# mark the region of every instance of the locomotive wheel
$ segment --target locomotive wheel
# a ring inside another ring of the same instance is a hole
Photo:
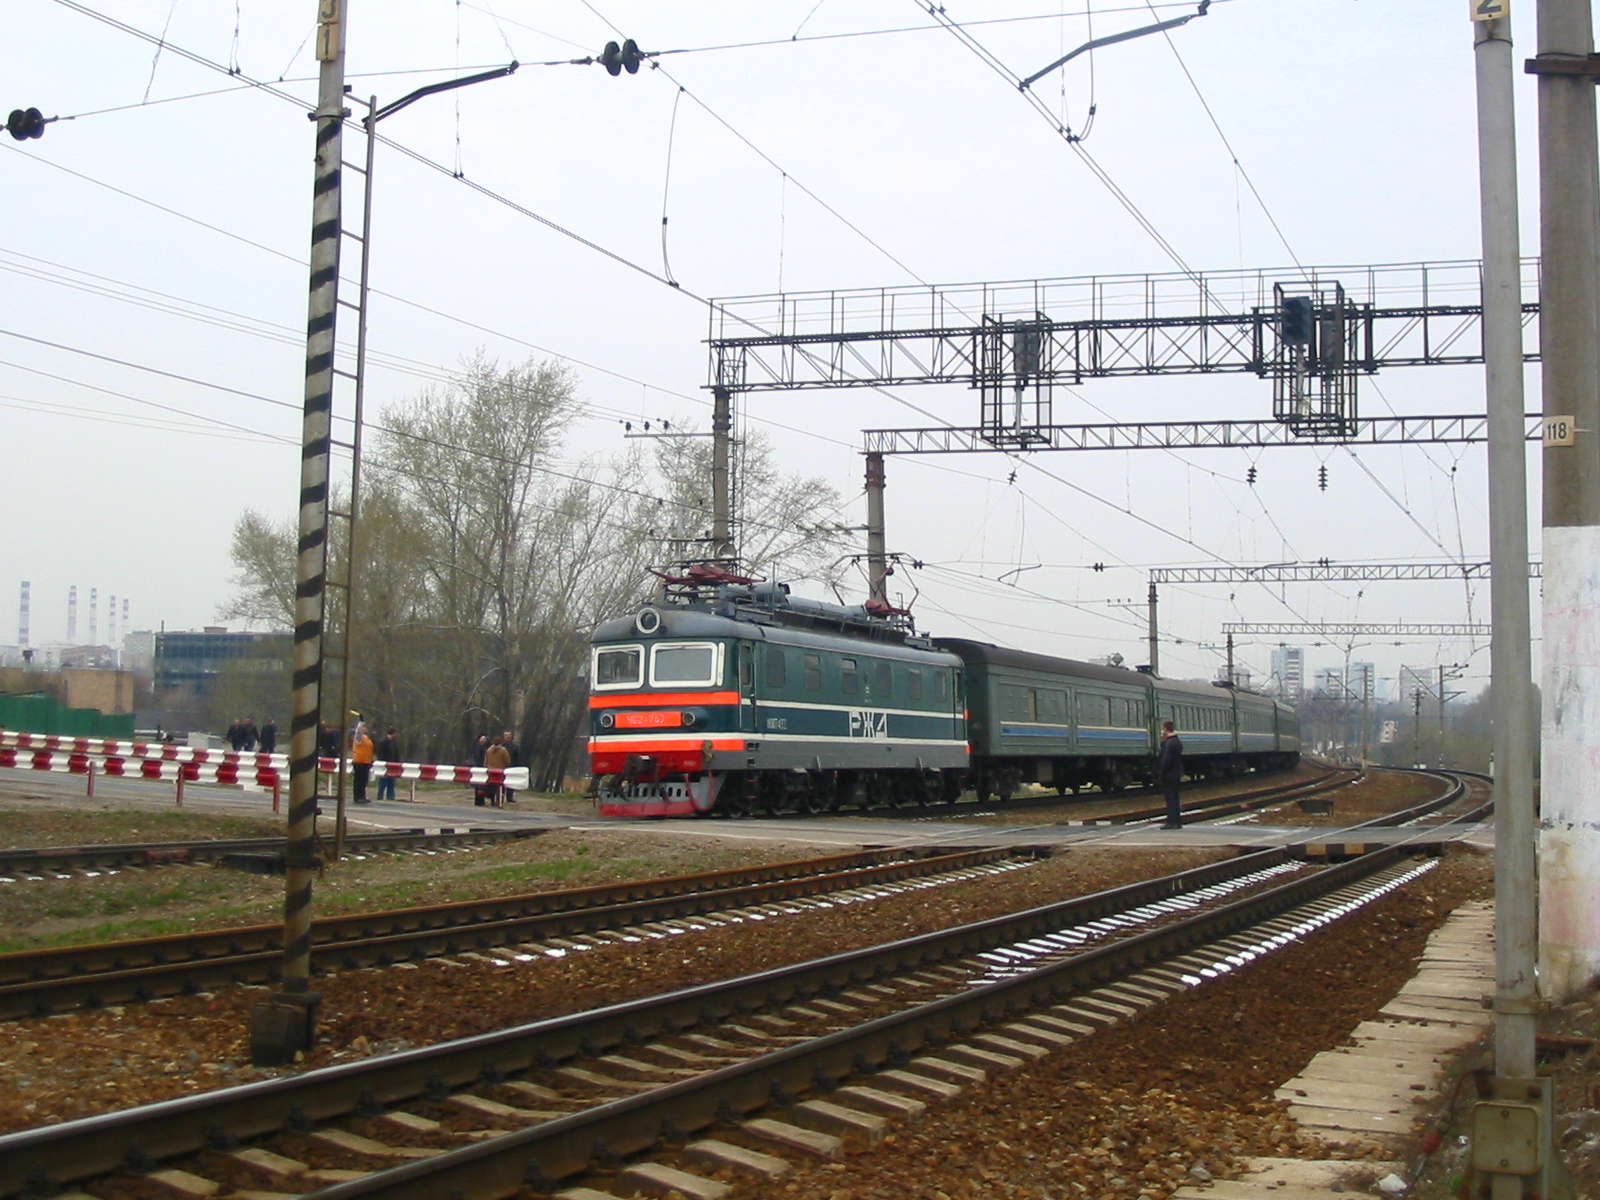
[[[753,811],[752,794],[756,786],[756,781],[748,774],[742,775],[730,775],[724,782],[714,812],[731,818],[748,817]]]

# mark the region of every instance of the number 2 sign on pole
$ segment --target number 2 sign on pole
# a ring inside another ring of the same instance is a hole
[[[1470,0],[1473,20],[1478,21],[1499,19],[1508,16],[1509,0]]]

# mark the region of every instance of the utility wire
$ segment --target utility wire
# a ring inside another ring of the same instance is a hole
[[[936,32],[940,25],[917,25],[762,39],[741,42],[674,48],[647,52],[651,58],[780,46],[787,46],[870,37]],[[1084,16],[1144,11],[1144,5],[1131,4],[1124,6],[1075,11],[1056,10],[1048,13],[959,21],[962,28],[971,28],[1057,20],[1064,16]],[[503,16],[502,19],[508,23],[574,47],[584,49],[580,44]],[[1180,9],[1193,7],[1192,0],[1162,4],[1155,7]],[[466,7],[487,13],[487,9],[463,0]],[[1213,0],[1221,4],[1227,0]]]
[[[445,175],[559,233],[599,253],[700,303],[711,307],[708,300],[676,285],[669,279],[608,249],[574,232],[477,182],[455,173],[445,164],[437,162],[418,152],[381,134],[373,133],[381,143],[440,173]],[[161,39],[73,0],[54,0],[59,4],[147,42],[154,42],[190,61],[214,71],[237,78],[242,76],[231,73],[227,67],[198,54]],[[1196,274],[1108,176],[1077,142],[1068,142],[1072,147],[1130,212],[1185,272],[1191,275]],[[1136,513],[1132,509],[1117,505],[1039,466],[1030,459],[1024,459],[1027,464],[1046,476],[1077,492],[1123,512],[1143,524],[1183,541],[1226,564],[1229,560],[1182,535]],[[1017,82],[1017,77],[955,23],[946,18],[942,11],[929,6],[930,15],[954,33],[996,71],[1013,83]],[[775,169],[782,170],[778,165],[685,88],[686,94],[748,145]],[[271,95],[303,108],[303,102],[273,85],[243,77],[248,83]],[[948,424],[919,406],[879,389],[874,389],[925,417]],[[1023,93],[1042,115],[1054,124],[1054,119],[1047,108],[1038,108],[1038,100],[1029,92]],[[585,5],[612,28],[616,28],[584,0]],[[882,246],[877,249],[898,263]],[[916,278],[921,278],[903,264],[899,264]],[[824,203],[808,190],[808,194],[820,204]],[[269,403],[283,404],[287,402],[273,400]],[[853,229],[861,233],[853,224],[846,222]],[[824,205],[838,217],[836,210]],[[288,405],[298,410],[299,405]],[[679,82],[667,75],[673,83]],[[223,387],[224,391],[237,391]]]
[[[1212,126],[1228,153],[1233,165],[1246,184],[1281,243],[1295,265],[1309,281],[1310,276],[1248,172],[1243,166],[1236,152],[1186,63],[1169,30],[1162,30],[1163,35],[1177,62]],[[1155,3],[1146,3],[1151,15],[1157,15]]]
[[[115,365],[202,387],[300,413],[303,407],[299,404],[99,353],[1,328],[0,334]],[[524,467],[536,472],[585,483],[582,477],[552,468],[505,458],[476,448],[444,441],[367,420],[364,425],[374,431],[503,464]],[[0,366],[8,366],[80,386],[84,386],[189,417],[212,422],[225,427],[252,434],[261,432],[210,417],[120,393],[23,365],[0,360]],[[698,511],[698,506],[658,496],[652,493],[618,485],[598,484],[603,487],[644,500]],[[787,527],[746,519],[744,523],[752,527],[787,533]]]

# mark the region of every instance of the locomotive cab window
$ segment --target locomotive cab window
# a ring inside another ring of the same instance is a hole
[[[892,695],[892,665],[888,662],[880,662],[875,665],[875,671],[872,686],[873,694],[879,699],[889,699]]]
[[[912,701],[921,701],[923,697],[923,678],[921,670],[916,668],[910,668],[907,673],[907,698]]]
[[[642,685],[644,654],[641,646],[625,646],[595,650],[592,676],[594,690],[604,690],[626,688],[636,688]]]
[[[822,690],[822,668],[820,655],[813,653],[805,653],[803,657],[803,685],[805,690],[814,692]]]
[[[786,670],[787,660],[784,648],[779,646],[768,646],[766,653],[766,681],[768,686],[775,689],[784,689],[787,684]]]
[[[935,671],[934,676],[934,696],[937,701],[943,702],[949,698],[948,681],[948,674],[943,671]]]
[[[841,693],[845,695],[856,695],[859,691],[859,676],[857,672],[857,661],[852,658],[842,658],[840,662],[841,672]]]
[[[654,646],[651,661],[651,682],[653,686],[709,686],[718,682],[718,647],[711,643],[667,643]]]

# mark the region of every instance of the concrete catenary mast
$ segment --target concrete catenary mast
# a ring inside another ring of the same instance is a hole
[[[1585,988],[1600,970],[1600,692],[1600,331],[1600,229],[1597,225],[1596,85],[1590,0],[1538,0],[1538,56],[1529,66],[1538,76],[1541,220],[1541,305],[1542,391],[1546,430],[1543,458],[1543,709],[1540,883],[1540,981],[1547,998],[1560,1003]]]
[[[340,237],[342,137],[344,117],[344,0],[318,0],[316,55],[320,65],[318,104],[315,113],[315,165],[299,513],[292,707],[289,747],[290,783],[285,892],[284,955],[280,990],[253,1010],[250,1034],[251,1060],[257,1066],[283,1065],[314,1044],[318,995],[310,987],[311,901],[316,866],[317,756],[321,706],[331,429]]]

